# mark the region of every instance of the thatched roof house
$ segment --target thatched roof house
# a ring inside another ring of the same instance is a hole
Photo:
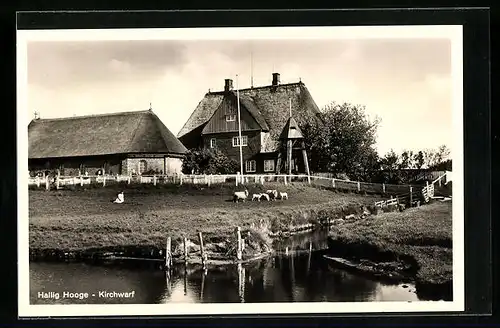
[[[104,169],[105,173],[122,174],[128,174],[134,171],[138,173],[150,171],[161,171],[166,173],[177,170],[177,166],[187,150],[184,146],[169,130],[151,110],[142,111],[113,113],[109,114],[50,119],[36,119],[30,122],[28,129],[29,146],[28,155],[31,169],[61,169],[68,171],[64,174],[93,170]]]
[[[248,146],[244,151],[245,161],[257,161],[248,165],[248,172],[256,172],[261,171],[270,172],[275,166],[269,161],[276,159],[281,145],[280,138],[284,129],[288,129],[288,124],[290,117],[290,107],[294,119],[293,124],[296,128],[304,123],[313,120],[321,122],[319,109],[308,90],[303,82],[280,84],[280,77],[279,73],[273,73],[273,81],[271,85],[243,89],[239,90],[242,132],[248,139]],[[237,138],[238,132],[238,121],[233,118],[237,111],[237,98],[230,79],[226,79],[224,91],[207,92],[177,135],[179,139],[187,148],[211,147],[215,146],[225,152],[228,156],[239,160],[237,152],[231,139]],[[267,164],[262,163],[267,160]]]

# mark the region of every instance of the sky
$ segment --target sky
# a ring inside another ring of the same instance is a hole
[[[178,133],[206,92],[223,90],[225,78],[233,78],[235,87],[250,88],[252,74],[255,86],[270,85],[273,71],[280,73],[282,83],[304,82],[318,106],[322,108],[333,101],[364,105],[370,118],[377,116],[382,120],[377,135],[377,149],[381,155],[393,148],[397,153],[405,149],[418,150],[437,147],[445,143],[451,149],[452,137],[452,102],[451,41],[447,39],[353,39],[225,40],[151,40],[119,41],[30,41],[27,48],[28,100],[28,116],[32,117],[36,110],[42,119],[128,111],[152,109],[174,134]]]

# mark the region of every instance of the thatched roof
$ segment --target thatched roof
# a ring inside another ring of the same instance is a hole
[[[291,100],[292,114],[299,125],[310,120],[315,120],[320,121],[319,115],[320,111],[306,87],[301,81],[297,83],[283,84],[275,86],[273,85],[243,89],[239,90],[241,100],[240,105],[245,106],[252,115],[260,124],[264,133],[262,139],[262,152],[274,152],[279,146],[279,138],[290,116],[289,113],[290,99]],[[199,134],[199,127],[203,126],[207,123],[218,108],[225,97],[233,97],[235,92],[218,91],[220,92],[210,92],[206,94],[178,134],[178,136],[181,141],[185,138],[193,138],[192,133]]]
[[[138,153],[155,153],[175,155],[183,155],[187,150],[184,146],[169,130],[151,110],[143,111],[128,112],[54,119],[40,119],[34,120],[28,125],[29,141],[29,158],[47,158],[85,156]]]

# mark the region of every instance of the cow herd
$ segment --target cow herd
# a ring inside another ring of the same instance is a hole
[[[252,194],[252,196],[251,200],[254,201],[258,201],[260,202],[261,200],[274,201],[278,199],[285,200],[283,199],[288,199],[288,195],[287,192],[279,192],[276,190],[266,190],[266,192],[262,193],[256,193]],[[234,192],[233,197],[233,202],[246,201],[249,197],[249,193],[247,189],[244,190],[246,191],[242,191]]]

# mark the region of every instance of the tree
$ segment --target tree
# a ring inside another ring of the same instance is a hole
[[[381,168],[384,170],[397,170],[400,166],[400,160],[399,156],[395,153],[395,151],[391,149],[381,160]]]
[[[375,168],[379,165],[373,160],[378,157],[374,146],[376,142],[376,134],[380,119],[370,120],[365,113],[365,107],[360,105],[353,105],[348,103],[340,104],[332,102],[323,109],[319,115],[323,123],[315,121],[310,121],[300,126],[305,138],[305,142],[311,159],[311,170],[336,173],[345,173],[350,177],[354,179],[362,177],[370,169]]]
[[[415,161],[413,151],[409,150],[404,150],[401,155],[400,158],[399,168],[402,169],[410,169],[415,168]]]
[[[182,172],[186,174],[230,174],[235,173],[238,169],[238,163],[234,160],[230,159],[220,151],[216,149],[195,149],[188,152],[184,161],[183,160]]]
[[[418,169],[422,169],[425,163],[424,155],[423,151],[419,151],[418,153],[414,154],[414,158],[415,168]]]

